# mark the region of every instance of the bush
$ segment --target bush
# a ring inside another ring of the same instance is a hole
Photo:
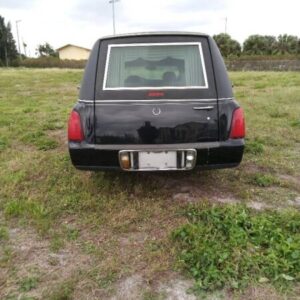
[[[273,212],[269,211],[257,213],[241,205],[231,206],[213,206],[205,204],[201,206],[191,206],[186,211],[189,222],[173,232],[172,236],[176,242],[179,261],[181,265],[196,281],[195,289],[199,291],[227,287],[241,289],[254,282],[269,282],[278,287],[286,287],[290,281],[300,281],[300,213],[296,211]]]
[[[28,58],[14,62],[14,66],[18,66],[30,68],[84,68],[86,64],[86,60],[62,60],[56,57],[40,57],[38,58]]]

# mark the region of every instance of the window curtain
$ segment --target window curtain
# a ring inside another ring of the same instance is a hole
[[[159,61],[169,57],[184,60],[184,68],[185,86],[205,86],[202,62],[201,59],[198,45],[176,45],[156,46],[150,45],[148,46],[137,46],[111,47],[108,68],[106,86],[108,88],[113,88],[124,87],[124,83],[126,75],[125,64],[126,62],[133,61],[139,58],[150,61]],[[167,72],[169,66],[165,66]]]

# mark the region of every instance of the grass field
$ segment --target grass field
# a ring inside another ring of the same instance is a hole
[[[260,216],[267,211],[284,212],[286,220],[299,220],[300,198],[300,73],[277,73],[239,72],[230,74],[235,88],[235,96],[244,108],[247,122],[247,148],[242,164],[234,169],[184,173],[133,174],[123,173],[81,172],[74,169],[69,160],[66,139],[66,127],[68,116],[76,100],[82,74],[80,70],[53,70],[0,69],[0,299],[189,299],[196,299],[194,295],[185,294],[186,289],[193,286],[192,274],[181,265],[178,242],[174,241],[174,233],[183,232],[184,224],[200,224],[187,213],[191,208],[197,216],[203,209],[201,203],[217,206],[233,207],[233,220],[236,205],[243,205]],[[252,272],[247,278],[248,283],[242,290],[226,284],[219,290],[207,295],[208,299],[299,299],[299,270],[295,264],[293,277],[286,273],[282,278],[290,283],[286,288],[278,287],[262,276],[258,281]],[[270,226],[270,233],[277,232],[279,228]]]

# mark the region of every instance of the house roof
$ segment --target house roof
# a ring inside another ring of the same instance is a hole
[[[82,49],[89,51],[90,51],[92,50],[84,47],[83,47],[72,44],[67,44],[61,47],[56,49],[58,51],[70,46]]]

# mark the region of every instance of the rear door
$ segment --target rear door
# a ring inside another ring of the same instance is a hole
[[[196,36],[145,36],[104,40],[101,44],[97,75],[95,107],[95,140],[97,144],[159,144],[192,143],[218,140],[218,106],[211,58],[207,38]]]

